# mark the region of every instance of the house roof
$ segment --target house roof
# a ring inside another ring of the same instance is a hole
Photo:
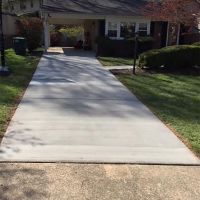
[[[122,15],[131,16],[142,15],[141,12],[141,7],[145,5],[145,3],[149,0],[43,0],[42,7],[43,10],[55,12],[63,12],[71,14],[88,14],[109,15]]]

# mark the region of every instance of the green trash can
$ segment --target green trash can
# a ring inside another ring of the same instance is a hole
[[[20,37],[14,37],[13,40],[13,47],[15,51],[16,54],[19,55],[26,55],[26,53],[27,43],[26,38]]]

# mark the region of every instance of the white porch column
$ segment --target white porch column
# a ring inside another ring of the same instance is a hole
[[[48,18],[47,14],[45,14],[43,20],[44,34],[44,38],[45,52],[47,51],[50,46],[50,38],[49,27]]]

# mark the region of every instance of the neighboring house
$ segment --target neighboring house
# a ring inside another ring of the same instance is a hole
[[[40,6],[40,0],[3,0],[3,28],[4,32],[5,42],[7,48],[12,46],[12,39],[17,33],[17,28],[16,24],[17,16],[23,15],[26,14],[37,14],[37,16],[39,16]]]
[[[15,15],[11,15],[6,13],[3,13],[3,25],[4,35],[7,37],[11,36],[16,34],[16,29],[15,25],[16,17]]]
[[[12,38],[16,33],[16,27],[15,23],[16,21],[16,17],[15,15],[8,12],[7,11],[4,7],[5,6],[5,2],[7,1],[3,0],[3,29],[5,40],[5,44],[6,48],[11,46],[12,44]]]
[[[7,12],[19,15],[20,17],[20,15],[36,13],[40,11],[40,5],[41,1],[39,0],[3,0],[5,3],[5,8],[7,11]]]
[[[125,44],[128,38],[134,37],[136,32],[142,37],[151,36],[154,40],[151,48],[158,48],[166,46],[169,33],[166,30],[170,31],[167,22],[153,22],[149,19],[143,16],[141,9],[146,4],[148,0],[58,0],[22,0],[20,1],[8,0],[10,12],[20,15],[34,13],[38,13],[43,20],[44,24],[45,46],[46,50],[50,45],[50,39],[49,26],[50,24],[61,25],[65,25],[72,24],[81,25],[84,27],[85,35],[85,39],[91,45],[92,49],[97,50],[96,38],[108,36],[115,44],[116,48],[117,49],[124,53],[124,48],[128,49]],[[133,45],[129,43],[130,51],[132,51]],[[187,43],[188,41],[184,38],[180,41]],[[196,40],[199,38],[195,36],[192,40]],[[150,48],[150,47],[144,48],[144,50]]]

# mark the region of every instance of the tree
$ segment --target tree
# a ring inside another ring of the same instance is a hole
[[[145,16],[149,17],[153,20],[158,21],[167,21],[169,25],[170,24],[173,24],[177,29],[177,44],[179,44],[180,28],[182,24],[191,28],[194,27],[198,27],[198,25],[200,17],[200,1],[198,0],[152,0],[147,3],[147,4],[144,9],[144,12]]]
[[[41,19],[34,17],[23,17],[18,20],[17,19],[18,35],[26,38],[27,40],[27,46],[29,51],[31,52],[35,49],[40,46],[42,38],[42,35],[43,27]]]

